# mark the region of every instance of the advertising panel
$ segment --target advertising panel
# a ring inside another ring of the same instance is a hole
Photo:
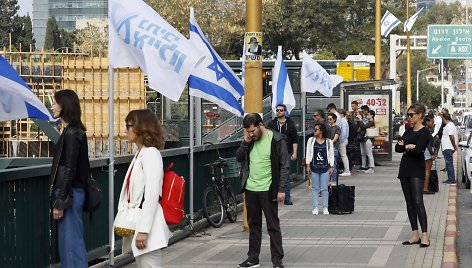
[[[386,90],[362,90],[358,91],[354,90],[346,91],[345,105],[351,113],[352,109],[350,103],[356,100],[359,104],[359,108],[364,105],[368,105],[370,109],[375,111],[375,125],[378,130],[379,135],[373,139],[373,151],[374,155],[379,155],[388,156],[391,160],[392,151],[391,122],[392,107],[391,106],[391,92]]]

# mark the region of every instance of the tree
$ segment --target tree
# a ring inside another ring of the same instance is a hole
[[[58,28],[57,22],[54,16],[53,16],[48,19],[47,23],[46,32],[45,38],[44,49],[51,50],[55,49],[60,48],[62,44],[61,41],[60,36],[60,32]]]
[[[94,56],[101,55],[106,55],[108,44],[108,31],[102,31],[97,27],[89,24],[86,28],[77,30],[76,35],[77,42],[80,52],[90,53]]]
[[[21,50],[24,51],[29,51],[31,45],[31,50],[35,50],[35,45],[36,41],[33,36],[31,18],[28,13],[28,15],[21,17],[20,21],[19,26],[21,30],[21,34],[19,34],[19,43],[21,43]]]
[[[17,36],[15,33],[15,23],[19,17],[17,14],[19,7],[17,0],[0,0],[0,49],[2,49],[9,46],[10,42],[10,33],[12,40],[11,44],[17,44]]]

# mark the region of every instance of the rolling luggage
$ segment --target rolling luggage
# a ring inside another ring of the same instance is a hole
[[[330,214],[345,214],[349,213],[350,214],[354,211],[355,191],[355,186],[347,186],[343,184],[338,185],[330,187],[328,210],[329,210]]]

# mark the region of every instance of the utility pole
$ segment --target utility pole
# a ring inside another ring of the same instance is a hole
[[[244,87],[245,91],[244,98],[244,110],[245,114],[252,113],[258,113],[263,117],[262,98],[262,47],[263,43],[262,28],[262,0],[246,0],[246,31],[244,39],[246,45],[245,58],[245,72]],[[243,216],[243,230],[248,231],[247,215],[245,199],[244,197]]]
[[[376,0],[376,17],[375,22],[376,20],[375,33],[375,79],[380,81],[381,77],[381,24],[380,26],[381,20],[381,0]]]

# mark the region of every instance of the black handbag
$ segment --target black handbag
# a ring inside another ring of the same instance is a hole
[[[102,194],[101,190],[97,183],[94,179],[90,168],[90,163],[89,165],[89,177],[86,184],[85,191],[85,200],[83,208],[84,213],[85,212],[92,212],[96,210],[100,207],[101,202]]]
[[[365,133],[359,132],[358,132],[355,138],[356,141],[359,142],[365,142]]]

